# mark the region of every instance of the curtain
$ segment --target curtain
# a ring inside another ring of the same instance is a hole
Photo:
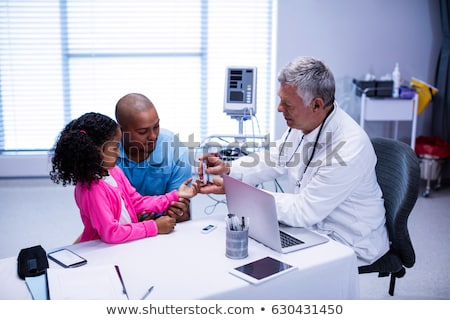
[[[438,136],[450,142],[450,131],[449,127],[450,123],[450,80],[450,24],[449,20],[450,14],[449,0],[440,0],[441,22],[443,37],[442,45],[437,65],[435,84],[439,91],[434,98],[433,102],[432,131],[433,135]],[[448,165],[445,171],[444,169],[443,177],[450,177],[450,171]]]
[[[270,129],[270,117],[272,106],[272,4],[272,0],[182,0],[135,0],[121,1],[99,0],[0,0],[0,159],[13,153],[44,152],[52,147],[59,132],[68,121],[90,111],[100,112],[114,118],[114,106],[119,98],[130,91],[144,93],[154,102],[161,120],[161,126],[179,134],[181,140],[199,143],[208,135],[214,133],[238,133],[238,122],[223,113],[225,71],[227,66],[256,66],[258,70],[258,112],[254,120],[245,122],[246,133],[251,134],[256,126],[262,129],[254,134],[266,134]]]

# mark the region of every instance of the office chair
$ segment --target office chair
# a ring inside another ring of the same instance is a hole
[[[419,194],[420,174],[419,162],[415,153],[409,145],[399,141],[387,138],[376,137],[371,139],[378,159],[376,167],[376,173],[378,182],[382,190],[386,212],[386,222],[390,243],[390,249],[386,254],[370,265],[361,266],[358,268],[359,274],[378,272],[380,277],[390,276],[389,295],[394,296],[395,283],[396,279],[404,276],[406,272],[405,268],[411,268],[415,262],[415,252],[409,235],[407,223],[410,214],[415,204]]]

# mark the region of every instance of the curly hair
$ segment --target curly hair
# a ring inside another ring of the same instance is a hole
[[[90,186],[92,182],[99,180],[104,174],[104,170],[102,166],[102,157],[100,151],[102,145],[113,138],[117,131],[118,125],[114,120],[107,116],[99,113],[90,112],[85,114],[80,117],[69,122],[61,132],[56,142],[52,158],[52,171],[50,171],[50,177],[53,182],[65,186],[69,184],[86,183]]]

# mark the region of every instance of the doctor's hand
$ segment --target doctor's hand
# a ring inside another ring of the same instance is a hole
[[[199,157],[198,173],[200,180],[204,180],[203,179],[204,174],[217,175],[230,174],[230,163],[224,162],[217,153],[209,153],[211,154],[206,154]],[[206,172],[204,172],[203,163],[206,162]]]
[[[199,187],[199,193],[204,194],[223,194],[225,193],[223,179],[219,177],[214,177],[213,181],[211,182],[207,182],[205,185],[201,180],[197,180],[197,184]]]

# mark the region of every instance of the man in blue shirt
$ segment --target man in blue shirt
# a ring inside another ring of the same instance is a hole
[[[120,152],[117,162],[138,192],[143,195],[162,195],[173,190],[177,190],[181,184],[192,176],[192,170],[189,160],[188,149],[179,142],[176,135],[168,130],[160,128],[160,120],[156,109],[152,102],[144,95],[135,93],[130,93],[121,98],[117,103],[115,112],[117,121],[122,131],[122,139],[119,146]],[[185,221],[190,219],[190,199],[182,199],[176,202],[166,211],[167,215],[176,218],[177,222]],[[164,213],[150,213],[152,218]]]

